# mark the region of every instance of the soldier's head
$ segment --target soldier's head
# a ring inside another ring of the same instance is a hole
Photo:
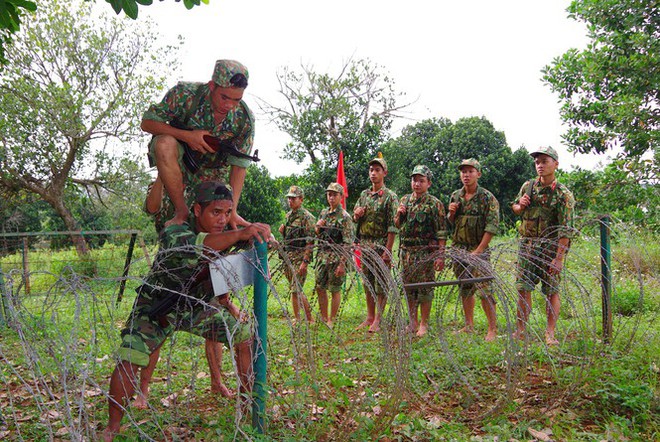
[[[248,84],[249,74],[247,68],[238,61],[230,60],[217,60],[209,86],[211,94],[211,105],[214,112],[222,117],[227,115],[230,111],[236,108],[242,99],[244,91]]]
[[[388,172],[387,168],[387,164],[383,158],[379,156],[373,159],[369,163],[369,178],[372,183],[376,185],[382,185],[386,176]]]
[[[529,154],[534,158],[535,168],[539,177],[545,177],[551,179],[553,179],[559,164],[557,151],[553,148],[549,146],[541,146]]]
[[[343,187],[338,183],[335,182],[328,185],[326,189],[326,198],[328,203],[333,210],[338,207],[341,202],[344,191]]]
[[[416,195],[421,195],[427,192],[431,184],[432,176],[432,172],[427,166],[423,165],[416,165],[411,174],[411,187],[413,191]]]
[[[473,186],[477,184],[478,180],[481,176],[481,166],[479,162],[474,158],[468,158],[470,159],[465,159],[459,164],[458,169],[460,173],[461,182],[462,182],[464,186],[469,187]]]
[[[304,193],[303,189],[298,186],[291,186],[286,196],[288,204],[291,210],[296,210],[300,208],[304,199]]]
[[[193,207],[193,211],[195,215],[196,227],[199,232],[218,233],[224,231],[229,221],[233,206],[233,194],[230,186],[214,181],[200,183],[195,190],[195,202]]]

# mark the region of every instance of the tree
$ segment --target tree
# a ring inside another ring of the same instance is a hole
[[[56,1],[41,6],[32,21],[22,29],[8,53],[9,63],[0,76],[0,142],[4,148],[0,154],[0,188],[14,192],[22,190],[34,193],[50,204],[69,230],[78,230],[79,226],[67,204],[66,194],[81,186],[98,193],[101,188],[108,189],[133,178],[127,175],[126,161],[138,164],[135,147],[129,154],[127,143],[136,140],[143,103],[151,101],[164,79],[160,77],[171,67],[172,52],[166,52],[156,45],[157,35],[146,27],[138,27],[123,20],[91,17],[89,4],[76,5]],[[74,241],[80,253],[85,253],[87,247],[80,236]]]
[[[315,72],[311,66],[302,66],[299,72],[286,68],[277,75],[280,86],[279,92],[284,101],[278,105],[262,102],[261,107],[271,118],[281,130],[290,135],[292,140],[285,148],[284,157],[301,163],[307,159],[312,162],[307,172],[314,175],[319,189],[334,180],[339,150],[344,151],[346,176],[350,189],[361,189],[368,186],[367,163],[376,153],[379,145],[385,141],[394,118],[407,104],[399,105],[398,100],[402,95],[395,91],[394,82],[381,68],[367,60],[357,60],[349,59],[336,75]],[[349,197],[356,200],[358,192],[349,193]]]
[[[575,0],[568,9],[569,17],[586,23],[591,41],[585,51],[570,50],[543,69],[543,80],[558,94],[562,103],[561,118],[570,126],[564,137],[573,150],[583,153],[603,153],[612,147],[620,145],[628,156],[637,157],[652,149],[657,152],[660,145],[660,7],[658,0]]]
[[[251,222],[260,222],[268,224],[277,228],[282,220],[284,215],[281,200],[283,194],[265,167],[253,164],[248,167],[242,195],[239,204],[238,212],[247,220]]]
[[[457,167],[463,159],[473,157],[478,159],[482,166],[483,176],[480,180],[480,184],[491,191],[498,199],[502,208],[502,215],[509,219],[513,214],[508,208],[508,203],[514,198],[523,182],[533,175],[533,162],[526,150],[522,148],[512,152],[508,146],[503,132],[495,130],[492,124],[484,117],[469,117],[460,119],[453,123],[447,119],[429,119],[404,128],[400,137],[389,141],[384,145],[382,151],[389,168],[388,185],[400,196],[411,192],[410,185],[410,173],[416,164],[426,164],[434,174],[432,182],[431,193],[438,197],[447,205],[450,193],[461,187]]]
[[[104,0],[110,4],[117,14],[121,14],[122,9],[129,18],[136,19],[138,15],[138,5],[147,6],[152,4],[154,0]],[[201,3],[208,4],[210,0],[183,0],[183,5],[190,10],[195,6],[199,6]],[[181,0],[174,0],[178,2]]]
[[[5,54],[5,46],[11,42],[11,36],[20,30],[22,10],[34,12],[36,9],[36,5],[34,2],[26,0],[4,0],[0,2],[0,65],[6,63]]]

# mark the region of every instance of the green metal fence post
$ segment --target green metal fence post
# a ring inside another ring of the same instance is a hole
[[[254,313],[257,324],[257,338],[255,341],[254,349],[256,358],[254,364],[255,381],[254,390],[254,399],[252,411],[252,424],[259,434],[263,434],[265,429],[266,382],[267,364],[266,356],[267,348],[267,305],[268,285],[264,275],[268,275],[267,243],[256,243],[257,259],[259,265],[255,268],[254,289]]]
[[[607,344],[609,343],[612,335],[612,319],[611,296],[612,287],[611,270],[611,252],[610,233],[611,235],[610,224],[611,220],[609,215],[601,215],[600,220],[601,259],[601,274],[602,296],[602,317],[603,341]]]

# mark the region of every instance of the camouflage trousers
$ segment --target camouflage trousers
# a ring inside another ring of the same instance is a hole
[[[552,261],[556,256],[558,244],[556,240],[541,238],[521,238],[519,247],[516,280],[516,288],[520,291],[531,292],[540,281],[542,294],[549,295],[559,292],[560,276],[548,273],[549,267]]]
[[[400,259],[402,270],[402,276],[404,284],[435,281],[434,256],[434,252],[437,247],[432,250],[428,247],[424,246],[417,246],[415,247],[402,247],[400,250],[401,254]],[[420,303],[432,301],[434,294],[434,287],[429,288],[413,289],[406,289],[406,295],[408,299]]]
[[[249,325],[239,321],[214,300],[208,303],[200,302],[190,306],[173,311],[163,317],[156,319],[149,318],[149,313],[155,301],[151,296],[145,293],[141,293],[137,296],[131,313],[121,333],[122,341],[117,353],[119,359],[144,367],[148,365],[150,355],[175,331],[185,331],[215,342],[232,345],[248,340],[251,336],[251,330]]]
[[[334,293],[339,292],[346,279],[346,275],[340,276],[335,275],[336,270],[340,263],[340,258],[331,252],[320,252],[316,259],[316,272],[315,276],[316,280],[315,287],[317,289],[324,289]]]
[[[297,273],[304,259],[305,254],[305,250],[295,250],[293,251],[283,251],[286,253],[291,265],[288,265],[287,261],[282,260],[282,264],[284,267],[284,274],[289,283],[289,285],[294,293],[302,293],[307,276],[307,271],[301,274]]]
[[[202,182],[215,181],[228,185],[230,170],[230,165],[225,162],[221,167],[206,167],[203,165],[194,174],[187,168],[183,161],[184,147],[182,143],[177,142],[177,147],[178,151],[177,160],[181,171],[184,188],[184,198],[188,207],[191,207],[194,202],[194,191],[197,185]],[[157,228],[174,216],[174,207],[169,198],[165,194],[161,209],[154,217]],[[159,136],[154,136],[149,145],[149,150],[148,155],[149,163],[152,167],[156,165],[154,149]]]
[[[471,247],[458,245],[454,245],[451,252],[453,262],[452,267],[457,279],[465,279],[492,276],[492,268],[490,262],[490,252],[488,249],[483,253],[479,255],[471,255],[471,251],[477,246]],[[489,299],[494,305],[495,301],[492,291],[492,282],[490,281],[476,283],[459,285],[459,294],[463,297],[473,296],[476,292],[481,299]]]
[[[381,257],[383,253],[387,250],[385,246],[386,242],[386,238],[381,240],[375,239],[361,239],[360,242],[361,253],[360,257],[361,263],[362,277],[365,288],[369,290],[370,293],[374,293],[381,296],[387,294],[386,286],[384,279],[390,275],[382,275],[384,263]]]

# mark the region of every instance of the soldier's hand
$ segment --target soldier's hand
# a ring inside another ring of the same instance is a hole
[[[240,230],[243,240],[248,240],[253,239],[260,243],[268,241],[271,236],[270,226],[268,224],[258,223],[253,223],[248,226],[242,230]]]
[[[282,235],[284,235],[284,230],[285,228],[284,224],[281,224],[279,228],[279,233]]]
[[[322,227],[326,225],[326,220],[324,219],[319,219],[316,224],[318,227]]]
[[[186,134],[181,141],[185,141],[192,150],[202,153],[215,153],[215,150],[208,145],[205,141],[203,137],[207,135],[211,136],[212,135],[209,131],[205,130],[194,130],[192,131],[186,131]]]
[[[247,221],[239,215],[236,211],[232,211],[229,223],[232,229],[236,230],[239,227],[246,227],[251,225],[251,223]]]
[[[529,206],[531,202],[529,195],[525,194],[520,199],[518,203],[521,208],[522,209],[523,209]]]
[[[346,274],[345,265],[344,263],[340,263],[337,267],[335,271],[335,276],[340,277],[345,275]]]
[[[437,258],[434,262],[434,267],[435,271],[440,272],[444,269],[445,263],[445,262],[444,258]]]
[[[302,262],[299,267],[297,274],[298,277],[301,278],[307,273],[308,264],[304,262]]]
[[[357,219],[362,217],[365,213],[365,208],[363,207],[356,207],[354,210],[354,217]]]
[[[392,256],[390,252],[387,250],[386,250],[381,254],[382,259],[387,266],[390,267],[391,267]]]
[[[449,204],[448,209],[449,213],[452,215],[454,215],[458,209],[461,203],[453,202]]]
[[[548,268],[548,273],[551,275],[558,275],[560,274],[563,267],[563,261],[560,259],[557,258],[553,259]]]
[[[404,204],[400,204],[397,210],[397,214],[402,214],[400,215],[406,214],[407,210],[405,205]]]

